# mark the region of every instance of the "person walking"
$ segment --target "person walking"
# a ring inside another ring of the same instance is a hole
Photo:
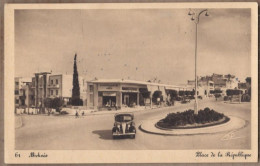
[[[77,110],[75,115],[77,119],[79,116],[78,111]]]

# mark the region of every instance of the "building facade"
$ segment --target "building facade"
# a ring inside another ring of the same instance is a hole
[[[58,97],[63,99],[65,105],[69,104],[70,99],[72,96],[73,80],[73,76],[71,75],[62,74],[52,75],[49,73],[36,73],[34,77],[30,78],[26,78],[26,83],[23,78],[15,78],[15,101],[16,107],[22,106],[26,105],[30,107],[44,107],[44,100],[47,98],[54,98]],[[86,86],[87,88],[85,81],[82,77],[78,77],[79,81],[80,91],[80,97],[83,101],[83,105],[87,105],[86,98]]]
[[[239,82],[237,78],[236,79],[235,75],[229,75],[231,74],[225,75],[217,74],[213,74],[212,77],[212,81],[213,81],[215,85],[215,89],[221,89],[219,90],[223,89],[224,90],[229,89],[233,89],[238,88],[238,82]]]
[[[87,82],[87,107],[90,109],[101,110],[102,108],[106,108],[111,106],[114,107],[119,108],[136,106],[143,105],[148,105],[152,106],[152,100],[153,94],[157,91],[161,92],[164,102],[167,98],[167,91],[178,91],[184,87],[154,83],[138,81],[119,79],[110,79],[108,80],[102,79],[100,80],[95,80]]]
[[[63,98],[66,104],[69,102],[71,97],[72,97],[73,79],[73,75],[70,75],[60,74],[58,75],[52,75],[49,77],[48,92],[48,97],[52,98],[59,97]],[[83,101],[83,104],[86,105],[86,89],[85,80],[82,78],[84,77],[78,77],[79,81],[80,93],[80,97]]]
[[[209,97],[211,93],[212,90],[213,92],[214,88],[214,82],[208,79],[206,79],[202,77],[202,78],[199,79],[198,83],[197,92],[198,96],[205,97]],[[188,85],[194,87],[195,87],[195,81],[193,80],[188,80]]]
[[[31,78],[27,78],[15,77],[15,93],[14,91],[15,97],[14,101],[15,103],[15,107],[24,106],[24,107],[33,105],[31,98],[32,97],[31,90],[30,88],[32,83]]]

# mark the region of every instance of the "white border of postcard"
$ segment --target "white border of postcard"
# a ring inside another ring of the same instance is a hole
[[[5,4],[5,34],[4,47],[5,51],[4,84],[4,93],[5,129],[4,133],[5,147],[5,162],[8,163],[191,163],[234,162],[257,162],[258,154],[258,70],[258,54],[257,50],[258,44],[258,18],[257,20],[258,12],[257,3],[251,2],[233,3],[228,3],[130,3],[110,3],[73,4]],[[234,160],[229,157],[219,157],[197,158],[195,154],[199,150],[37,150],[15,150],[15,138],[14,115],[13,111],[14,109],[14,41],[14,11],[18,9],[152,9],[175,8],[251,8],[251,62],[252,90],[251,115],[251,150],[221,150],[217,149],[211,150],[200,150],[204,153],[210,153],[212,152],[216,154],[219,152],[224,153],[228,152],[235,153],[242,152],[252,155],[245,160],[244,158],[237,158]],[[45,158],[29,158],[30,152],[41,152],[49,155]],[[15,157],[16,152],[20,154],[20,157]]]

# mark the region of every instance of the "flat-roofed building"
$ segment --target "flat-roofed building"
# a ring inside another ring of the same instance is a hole
[[[51,75],[49,76],[48,87],[48,97],[52,98],[59,97],[63,98],[66,104],[69,102],[72,96],[73,80],[73,75],[59,74],[55,75]],[[78,77],[79,81],[80,93],[80,97],[83,101],[83,105],[86,105],[86,87],[85,82],[83,77]]]
[[[214,82],[210,80],[201,78],[200,79],[198,82],[197,93],[200,96],[205,97],[209,97],[212,91],[214,91]],[[193,80],[188,80],[188,85],[195,87],[195,81]]]
[[[115,106],[119,109],[123,107],[130,107],[134,105],[144,105],[148,104],[152,107],[152,96],[156,91],[160,91],[164,101],[167,99],[167,91],[174,91],[172,90],[178,91],[184,87],[179,86],[154,83],[139,81],[120,79],[98,79],[91,81],[87,82],[87,105],[89,109],[99,110],[108,106]]]
[[[30,86],[31,88],[32,79],[30,78],[15,77],[15,92],[14,90],[15,98],[15,107],[26,106],[31,106],[33,103],[31,99],[31,93]]]

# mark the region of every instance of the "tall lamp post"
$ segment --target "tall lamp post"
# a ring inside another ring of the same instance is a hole
[[[205,13],[205,16],[209,16],[208,13],[208,9],[204,9],[202,10],[201,10],[197,12],[192,11],[190,10],[188,14],[188,15],[192,17],[191,20],[194,21],[196,29],[195,34],[195,98],[194,113],[197,114],[198,114],[198,102],[197,85],[198,87],[197,82],[198,84],[197,75],[197,46],[198,30],[198,26],[200,19],[200,15],[203,13]]]

